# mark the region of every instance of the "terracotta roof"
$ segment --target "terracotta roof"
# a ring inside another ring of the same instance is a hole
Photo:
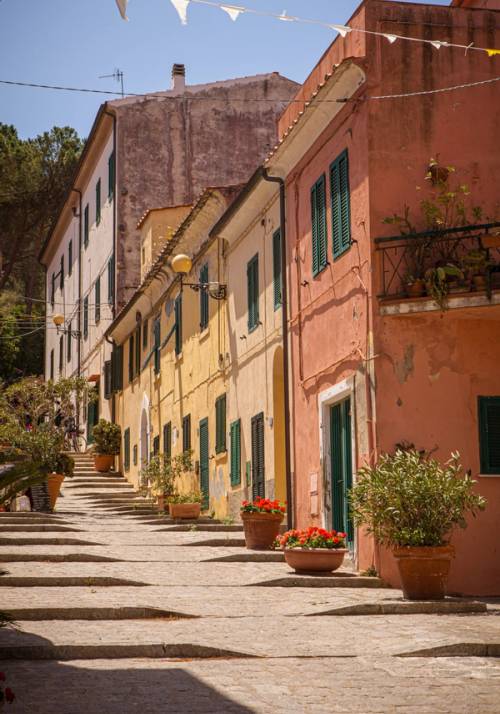
[[[137,229],[141,228],[147,217],[153,212],[181,208],[187,208],[191,206],[191,204],[178,204],[180,205],[169,206],[157,207],[146,210],[139,220],[136,226]]]

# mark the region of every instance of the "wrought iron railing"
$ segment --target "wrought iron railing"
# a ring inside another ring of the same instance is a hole
[[[500,222],[472,225],[441,230],[428,231],[409,235],[375,238],[378,259],[380,280],[378,294],[379,299],[403,299],[410,296],[408,286],[417,279],[423,280],[430,269],[440,266],[454,265],[462,268],[463,276],[455,290],[465,292],[476,289],[484,289],[490,296],[492,284],[496,287],[496,275],[500,280]],[[470,266],[471,257],[479,253],[484,254],[484,288],[477,288],[477,281],[473,281],[470,276],[474,271]]]

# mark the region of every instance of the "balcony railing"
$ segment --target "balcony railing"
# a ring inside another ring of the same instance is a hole
[[[378,296],[381,300],[400,300],[426,296],[425,280],[431,270],[440,266],[457,266],[463,275],[449,277],[448,294],[476,291],[484,292],[490,299],[492,290],[500,286],[500,222],[496,222],[397,236],[375,238],[380,274],[380,288]],[[420,292],[411,287],[418,279]],[[474,261],[479,255],[479,264],[474,266]],[[483,276],[483,281],[474,276]]]

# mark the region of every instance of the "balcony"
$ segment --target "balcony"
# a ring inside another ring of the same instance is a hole
[[[500,222],[459,227],[391,237],[375,238],[380,287],[378,296],[381,315],[403,315],[460,308],[471,308],[500,304]]]

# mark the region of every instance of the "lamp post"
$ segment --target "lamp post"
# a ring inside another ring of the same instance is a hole
[[[65,321],[64,315],[57,313],[53,316],[52,320],[57,330],[57,334],[64,334],[79,339],[81,336],[81,332],[77,330],[70,330],[66,328],[62,327]]]
[[[216,300],[224,300],[227,295],[227,285],[213,281],[204,283],[200,282],[196,283],[185,281],[185,277],[191,272],[192,266],[192,259],[188,256],[184,254],[178,254],[172,258],[171,263],[172,270],[180,277],[181,292],[186,285],[196,292],[200,291],[204,291],[211,297]]]

